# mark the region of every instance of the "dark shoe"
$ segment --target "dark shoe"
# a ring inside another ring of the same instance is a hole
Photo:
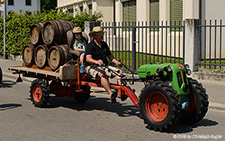
[[[111,103],[116,103],[117,92],[115,91],[110,95],[110,99]]]

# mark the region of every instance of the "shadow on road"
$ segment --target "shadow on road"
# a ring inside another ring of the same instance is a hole
[[[195,128],[203,126],[207,127],[214,126],[218,124],[218,122],[208,119],[202,119],[202,120],[197,123],[196,123],[192,125],[187,125],[182,123],[178,123],[175,127],[170,130],[169,133],[185,133],[192,132],[193,130],[193,128]]]
[[[51,103],[45,108],[54,108],[63,107],[79,111],[90,111],[97,110],[110,112],[117,113],[118,116],[122,117],[137,116],[140,118],[141,118],[138,108],[130,104],[130,102],[128,105],[126,101],[124,102],[118,99],[117,102],[118,103],[113,104],[112,105],[108,98],[92,96],[90,98],[86,103],[82,104],[75,103],[72,99],[65,97],[61,97],[51,96],[49,102]],[[203,126],[215,126],[219,123],[218,122],[208,119],[202,119],[202,120],[195,124],[191,125],[187,125],[179,122],[171,129],[167,132],[165,133],[185,133],[192,132],[194,128],[195,128]]]
[[[0,111],[3,111],[16,108],[22,106],[21,104],[16,104],[10,103],[12,104],[4,104],[0,105]]]
[[[17,83],[9,80],[3,80],[1,84],[0,83],[0,88],[10,88]]]
[[[79,104],[74,102],[73,99],[71,99],[64,97],[50,97],[50,104],[47,108],[65,107],[68,108],[79,111],[84,111],[82,110],[89,111],[98,110],[111,112],[119,114],[117,115],[123,117],[134,116],[139,116],[140,118],[139,112],[137,109],[137,107],[130,105],[128,105],[120,100],[119,99],[117,100],[118,102],[112,105],[108,98],[104,98],[100,97],[91,96],[87,102],[83,104]]]

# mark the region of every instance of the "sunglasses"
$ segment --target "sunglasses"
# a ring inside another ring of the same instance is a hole
[[[95,33],[95,35],[102,36],[105,34],[103,33]]]
[[[75,36],[81,35],[81,33],[74,33]]]

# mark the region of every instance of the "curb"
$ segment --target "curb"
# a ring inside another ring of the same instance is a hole
[[[209,109],[213,109],[225,111],[225,104],[214,102],[209,102]],[[16,79],[18,78],[18,74],[13,74],[6,72],[1,72],[3,73],[3,77],[6,77]],[[31,82],[36,78],[30,78],[21,76],[22,80],[27,82]],[[98,90],[96,91],[100,90],[104,90],[103,88],[95,87],[91,89],[93,90],[92,91]],[[205,80],[204,78],[203,80]]]
[[[212,73],[202,72],[194,72],[192,75],[192,77],[197,79],[200,80],[207,80],[212,81],[210,80],[220,82],[225,82],[225,74]]]
[[[209,108],[212,109],[221,110],[225,111],[225,104],[212,102],[209,102]]]

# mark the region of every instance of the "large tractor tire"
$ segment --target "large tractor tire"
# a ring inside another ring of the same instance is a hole
[[[176,91],[171,87],[168,83],[160,81],[156,81],[152,83],[147,85],[143,89],[141,94],[140,95],[139,106],[140,104],[140,111],[145,123],[146,123],[148,128],[152,130],[152,129],[156,131],[166,131],[175,125],[178,120],[179,120],[180,114],[180,101]]]
[[[74,98],[75,103],[80,103],[80,104],[84,103],[89,99],[90,95],[90,87],[88,86],[82,86],[81,89],[84,90],[85,93],[77,92],[75,93]]]
[[[191,78],[188,78],[188,79],[190,86],[190,91],[191,91],[188,97],[189,99],[189,103],[190,107],[188,111],[183,112],[183,113],[180,120],[181,120],[181,122],[188,124],[192,124],[196,123],[202,119],[204,117],[208,110],[209,101],[208,100],[208,94],[207,96],[206,91],[203,87],[202,84],[198,83],[198,81]]]
[[[2,71],[0,66],[0,85],[2,82]]]
[[[50,91],[46,81],[41,79],[37,79],[33,81],[30,87],[30,94],[31,100],[36,107],[43,107],[47,106],[49,98],[49,95]]]

